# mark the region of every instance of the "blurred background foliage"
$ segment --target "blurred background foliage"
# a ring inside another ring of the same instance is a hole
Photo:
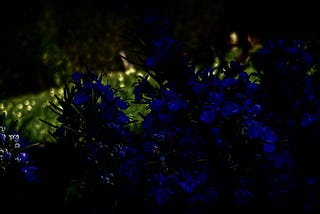
[[[136,72],[128,72],[121,59],[120,52],[126,53],[130,48],[130,44],[121,36],[139,26],[139,21],[146,15],[150,16],[165,15],[172,24],[172,34],[178,41],[183,43],[187,49],[194,53],[200,62],[208,60],[212,63],[217,54],[224,55],[229,58],[245,59],[250,50],[259,47],[260,41],[270,36],[294,34],[289,29],[295,29],[296,35],[303,37],[315,35],[306,31],[296,30],[314,15],[313,10],[303,19],[294,19],[296,10],[310,10],[313,6],[302,8],[291,4],[292,8],[284,7],[265,1],[256,7],[243,1],[221,0],[212,1],[208,0],[202,1],[191,0],[181,1],[158,0],[152,1],[136,0],[115,0],[107,1],[87,0],[83,1],[43,0],[32,0],[28,1],[1,1],[0,26],[2,30],[0,37],[0,110],[7,113],[7,120],[18,121],[17,125],[22,134],[35,141],[53,141],[47,133],[50,127],[38,120],[40,118],[55,123],[55,116],[48,107],[50,101],[54,101],[54,94],[61,95],[63,84],[70,79],[71,74],[76,71],[82,71],[84,64],[95,70],[106,73],[106,81],[116,88],[121,86],[124,99],[132,99],[132,85],[137,74]],[[237,43],[230,42],[230,32],[237,32]],[[136,110],[129,109],[127,113],[135,116]],[[272,10],[273,19],[265,17],[270,16]],[[289,10],[290,16],[285,15]],[[274,22],[277,17],[281,18]]]

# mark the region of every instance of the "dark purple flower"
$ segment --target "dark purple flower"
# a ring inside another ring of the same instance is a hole
[[[156,151],[158,147],[156,146],[155,142],[151,141],[147,141],[149,142],[144,142],[142,146],[144,151],[145,152],[150,153],[148,152],[154,153],[155,149]]]
[[[177,100],[173,100],[168,102],[168,106],[170,110],[171,111],[173,112],[177,112],[186,108],[187,104],[185,101],[178,99]]]
[[[128,116],[121,112],[120,112],[118,116],[117,117],[116,121],[114,121],[118,124],[122,125],[128,123],[130,120]]]
[[[206,188],[202,194],[197,194],[197,197],[199,201],[203,202],[207,205],[209,205],[216,201],[218,198],[218,193],[216,189],[212,187],[207,187],[209,188]]]
[[[264,127],[263,130],[262,134],[261,139],[262,140],[269,143],[274,143],[278,141],[278,138],[275,133],[272,130],[271,131],[269,127]]]
[[[127,109],[129,107],[128,103],[121,99],[122,98],[117,98],[116,101],[116,106],[120,108],[122,110]]]
[[[38,172],[38,168],[34,166],[26,166],[22,168],[21,169],[21,170],[24,175],[25,180],[28,182],[34,182],[39,180]]]
[[[170,115],[162,113],[159,113],[158,115],[159,121],[160,119],[161,124],[166,125],[168,125],[170,123],[171,119],[172,119]]]
[[[223,98],[223,94],[221,93],[213,92],[209,92],[209,94],[208,101],[213,104],[218,105],[220,105],[221,101],[222,103]]]
[[[205,109],[202,113],[200,117],[200,120],[205,123],[207,124],[213,122],[213,121],[216,117],[216,113],[214,109],[210,108],[209,109]]]
[[[236,191],[235,194],[236,203],[240,206],[244,206],[247,205],[252,202],[252,201],[255,197],[253,193],[251,191],[244,189],[240,189]]]
[[[81,72],[74,72],[72,75],[72,79],[77,82],[78,82],[82,79],[83,75]]]
[[[275,145],[272,143],[263,143],[263,148],[264,152],[269,153],[273,153],[275,150]]]
[[[98,81],[93,85],[94,87],[98,92],[99,93],[106,93],[110,90],[111,86],[109,85],[105,85],[100,82],[102,81]]]
[[[255,139],[259,138],[262,134],[262,127],[257,121],[251,120],[248,123],[247,129],[247,133],[249,138]]]
[[[249,77],[247,72],[242,71],[242,72],[239,73],[239,75],[238,80],[246,83],[247,82],[249,81]]]
[[[247,85],[246,91],[246,95],[251,97],[252,96],[258,91],[259,87],[259,85],[254,83],[248,82]]]
[[[169,197],[169,193],[165,190],[166,189],[160,188],[156,190],[155,193],[155,200],[157,205],[160,206],[164,205],[167,201],[168,203]]]
[[[74,104],[77,106],[79,106],[87,102],[88,102],[89,98],[87,94],[79,93],[78,92],[75,96],[74,100]]]
[[[225,103],[222,108],[221,110],[222,112],[222,116],[224,117],[228,117],[232,115],[233,114],[237,113],[239,110],[239,106],[236,104],[232,102],[225,102]]]
[[[159,111],[163,110],[164,104],[165,106],[165,101],[163,100],[158,99],[154,99],[150,102],[150,106],[149,104],[150,109],[152,109],[152,111]]]
[[[232,87],[230,86],[234,84],[236,80],[235,79],[231,77],[228,77],[224,79],[223,80],[221,83],[221,84],[223,88],[227,88]]]
[[[153,56],[148,58],[147,58],[145,63],[147,67],[151,68],[155,66],[157,61],[157,58]]]
[[[300,122],[300,123],[302,127],[306,127],[313,123],[316,119],[316,118],[311,115],[312,114],[306,113],[302,118]]]

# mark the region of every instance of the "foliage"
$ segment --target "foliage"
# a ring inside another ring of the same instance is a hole
[[[16,129],[24,136],[28,136],[29,140],[33,143],[53,142],[54,140],[48,133],[48,131],[52,131],[52,128],[48,127],[46,124],[39,121],[39,118],[45,118],[55,124],[56,114],[48,108],[49,104],[48,101],[57,102],[54,98],[54,95],[60,96],[63,92],[63,89],[55,88],[51,88],[50,90],[46,91],[36,94],[30,94],[28,93],[20,96],[3,99],[0,102],[0,110],[6,113],[6,121],[9,123],[16,123]]]

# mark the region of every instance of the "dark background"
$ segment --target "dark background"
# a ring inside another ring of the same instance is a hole
[[[263,39],[270,37],[286,37],[309,38],[315,35],[318,30],[317,17],[317,6],[305,1],[287,3],[278,1],[235,1],[229,0],[201,1],[197,0],[175,1],[164,0],[148,1],[139,0],[83,1],[44,0],[18,1],[12,1],[2,1],[0,15],[0,96],[4,98],[30,92],[35,93],[54,87],[60,86],[64,80],[84,62],[93,67],[98,67],[107,70],[123,70],[118,51],[128,49],[120,35],[130,27],[134,27],[132,20],[150,14],[159,14],[167,16],[174,25],[174,33],[178,40],[188,45],[191,50],[202,44],[224,49],[227,35],[232,31],[236,30],[244,41],[248,33]]]

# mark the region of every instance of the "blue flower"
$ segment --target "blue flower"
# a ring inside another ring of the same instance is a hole
[[[163,110],[164,104],[165,106],[165,101],[163,100],[157,99],[153,99],[150,103],[149,107],[153,110],[151,111],[159,111]]]
[[[4,133],[0,133],[0,139],[2,143],[6,142],[6,135]]]
[[[247,83],[246,91],[246,95],[251,97],[252,96],[258,91],[259,87],[259,85],[254,83],[248,82],[250,83]]]
[[[172,119],[170,115],[162,113],[160,113],[159,112],[158,117],[162,125],[163,124],[165,126],[169,124],[171,120]]]
[[[178,99],[177,100],[173,100],[168,102],[168,106],[170,110],[171,111],[173,112],[177,112],[186,108],[187,104],[185,101]]]
[[[210,108],[211,109],[205,109],[202,113],[200,117],[200,120],[205,123],[207,124],[213,122],[216,117],[216,113],[214,109]]]
[[[142,124],[142,128],[147,130],[152,129],[153,125],[154,118],[153,117],[151,114],[149,114],[145,116],[143,121]]]
[[[131,182],[136,183],[141,182],[143,177],[140,166],[145,164],[145,161],[144,156],[140,155],[133,159],[130,159],[121,164],[119,168],[119,174],[123,175],[130,179]]]
[[[115,99],[116,99],[114,95],[115,95],[113,91],[111,90],[107,90],[104,94],[103,100],[104,98],[105,102],[108,102],[113,103]]]
[[[122,110],[127,109],[129,107],[128,103],[121,99],[122,98],[117,98],[116,101],[116,106],[120,108]]]
[[[176,43],[176,40],[173,38],[168,36],[164,36],[159,39],[156,39],[152,40],[153,45],[158,49],[161,49],[163,51],[168,51],[172,45]]]
[[[262,106],[258,104],[254,104],[254,105],[249,107],[248,112],[250,115],[254,117],[258,115],[262,112]]]
[[[39,180],[38,169],[37,167],[33,166],[24,166],[26,167],[22,167],[21,170],[24,175],[24,177],[27,182],[34,182]]]
[[[289,150],[285,151],[280,152],[282,153],[272,154],[274,155],[270,158],[273,159],[273,163],[276,169],[287,169],[292,168],[294,167],[294,163],[292,155]]]
[[[318,176],[307,176],[306,178],[306,182],[308,186],[312,186],[317,184],[320,183],[320,177]]]
[[[271,128],[265,127],[264,126],[262,133],[261,140],[265,142],[272,143],[274,143],[278,141],[278,136],[271,130],[269,129]]]
[[[140,101],[142,100],[143,96],[142,97],[143,93],[142,88],[141,86],[137,86],[134,88],[134,92],[133,92],[135,96],[135,101],[139,102]]]
[[[83,75],[81,72],[74,72],[72,75],[72,79],[77,82],[78,82],[82,79]]]
[[[315,117],[308,113],[306,113],[301,119],[300,124],[302,127],[306,127],[312,124],[316,119]]]
[[[240,189],[236,191],[235,190],[234,196],[235,194],[236,203],[240,206],[244,206],[250,204],[255,197],[253,193],[251,191],[244,189]]]
[[[148,142],[144,142],[142,145],[142,147],[145,153],[146,151],[147,153],[151,152],[153,153],[157,148],[156,144],[154,143],[156,142],[151,141],[146,141]]]
[[[88,102],[89,98],[87,94],[80,93],[76,93],[74,100],[74,104],[77,106],[79,106],[87,102]]]
[[[236,81],[235,79],[231,77],[226,77],[228,78],[223,79],[221,83],[221,86],[224,88],[228,88],[232,86]]]
[[[275,150],[275,145],[272,143],[263,143],[263,148],[264,152],[269,153],[273,153]]]
[[[249,80],[249,77],[247,72],[241,71],[239,74],[238,80],[241,81],[245,82],[246,84]]]
[[[120,111],[118,117],[117,115],[116,123],[122,125],[128,123],[130,120],[128,116],[121,112]]]
[[[183,190],[188,193],[193,193],[197,187],[197,181],[195,180],[189,180],[187,181],[183,181],[178,183],[180,187],[182,187]]]
[[[156,190],[155,193],[155,200],[157,205],[160,206],[161,206],[168,202],[169,198],[169,194],[165,189],[161,188],[160,188]]]
[[[206,86],[203,84],[193,81],[191,83],[190,81],[191,88],[192,86],[192,90],[195,94],[199,94],[206,90]]]
[[[105,85],[100,82],[102,81],[97,81],[94,85],[94,89],[98,90],[98,93],[107,93],[111,88],[111,86],[109,85]]]
[[[259,138],[262,134],[262,129],[263,129],[259,122],[253,120],[249,120],[247,124],[248,124],[247,129],[247,134],[249,137],[250,138],[255,139]]]
[[[218,200],[218,193],[216,189],[212,187],[209,187],[204,190],[203,194],[198,194],[196,195],[198,200],[205,203],[207,205],[209,205]]]
[[[148,58],[147,58],[145,63],[147,67],[150,67],[151,68],[155,66],[157,61],[157,58],[153,56]]]
[[[224,117],[228,117],[232,115],[233,114],[237,113],[239,109],[238,105],[233,102],[227,101],[223,106],[221,110],[223,118]]]
[[[208,101],[211,103],[217,105],[215,106],[219,106],[220,104],[223,100],[223,94],[221,93],[213,92],[209,92]]]

